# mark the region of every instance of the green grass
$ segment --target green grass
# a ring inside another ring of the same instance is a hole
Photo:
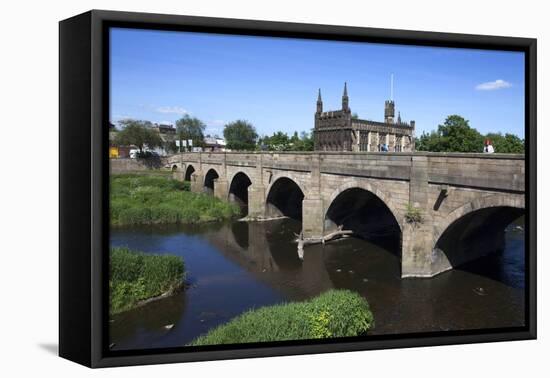
[[[109,281],[110,295],[110,313],[114,314],[128,310],[138,305],[141,301],[174,291],[183,285],[183,281],[185,277],[185,268],[183,258],[171,255],[163,255],[145,254],[122,247],[110,248],[110,277]]]
[[[111,175],[110,182],[110,218],[112,226],[131,225],[172,224],[199,223],[214,221],[219,221],[239,217],[240,211],[237,205],[222,201],[210,195],[193,193],[189,192],[189,183],[178,181],[164,175],[148,175],[125,174],[121,175]]]
[[[365,333],[374,326],[373,316],[365,299],[358,294],[347,290],[331,290],[307,301],[264,307],[246,312],[224,324],[195,339],[190,345],[208,345],[296,340],[357,336]]]

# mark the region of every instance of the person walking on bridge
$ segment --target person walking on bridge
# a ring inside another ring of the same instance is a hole
[[[485,142],[484,153],[494,153],[494,149],[490,140],[491,139],[486,139]]]

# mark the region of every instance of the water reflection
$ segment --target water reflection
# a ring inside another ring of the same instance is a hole
[[[370,334],[380,334],[518,326],[524,325],[524,233],[516,228],[523,220],[511,226],[506,234],[505,248],[501,251],[431,279],[401,279],[399,254],[395,252],[395,240],[391,238],[374,242],[353,238],[345,239],[322,245],[306,246],[303,262],[299,260],[293,240],[300,229],[300,223],[289,219],[270,222],[239,222],[198,226],[138,228],[113,230],[111,240],[112,245],[124,245],[147,252],[177,254],[185,259],[190,287],[181,293],[114,317],[110,327],[113,349],[149,348],[182,346],[201,334],[248,309],[286,301],[307,299],[332,288],[345,288],[358,292],[368,300],[375,316],[376,326]]]

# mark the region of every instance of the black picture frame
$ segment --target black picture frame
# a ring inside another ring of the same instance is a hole
[[[532,339],[536,338],[536,89],[537,58],[536,39],[351,27],[168,15],[93,10],[60,22],[59,85],[60,148],[59,153],[59,213],[59,352],[60,356],[90,367],[99,367],[242,358],[334,352]],[[287,342],[161,350],[114,352],[106,348],[107,310],[106,302],[108,263],[107,257],[109,228],[108,205],[109,162],[108,157],[108,123],[109,51],[108,28],[116,26],[163,30],[195,31],[213,33],[386,43],[391,44],[469,48],[493,50],[521,51],[525,53],[526,201],[526,327],[465,331],[450,331],[416,334],[373,336],[360,340],[331,340],[324,342]]]

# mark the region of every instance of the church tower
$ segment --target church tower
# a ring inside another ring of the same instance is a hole
[[[342,109],[344,112],[348,112],[350,111],[349,104],[349,98],[347,92],[347,82],[345,82],[343,95],[342,98]]]
[[[323,105],[321,95],[321,91],[319,88],[318,95],[317,104],[317,108],[316,112],[319,114],[322,113],[323,109]]]
[[[392,124],[394,123],[395,115],[395,104],[393,100],[388,100],[384,102],[386,103],[385,104],[384,119],[385,123]]]

